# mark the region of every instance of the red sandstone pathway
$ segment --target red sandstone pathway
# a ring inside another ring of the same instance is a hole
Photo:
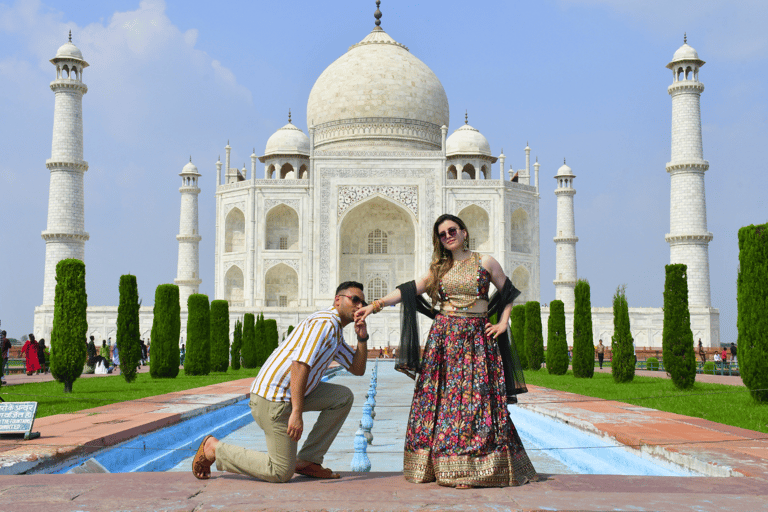
[[[598,433],[711,474],[746,476],[725,478],[707,477],[644,477],[597,475],[544,475],[543,481],[515,488],[457,490],[430,484],[408,484],[398,473],[345,474],[341,481],[318,481],[296,476],[289,484],[269,484],[235,475],[215,473],[210,481],[197,481],[191,473],[154,473],[0,476],[0,511],[113,510],[571,510],[668,510],[672,511],[731,510],[746,512],[768,509],[768,435],[706,421],[617,402],[596,400],[569,393],[530,386],[531,392],[523,396],[520,405],[569,422],[573,426]],[[156,397],[100,407],[79,413],[47,417],[34,423],[42,438],[25,442],[0,440],[0,464],[7,471],[57,461],[103,447],[180,420],[223,402],[246,396],[251,379],[242,380]]]

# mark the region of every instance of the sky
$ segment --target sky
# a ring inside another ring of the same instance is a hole
[[[768,222],[763,183],[768,125],[768,3],[761,1],[590,0],[490,1],[382,1],[382,28],[434,71],[446,89],[451,111],[449,134],[461,126],[466,109],[470,123],[488,138],[494,156],[504,150],[508,166],[524,167],[526,141],[540,162],[541,301],[554,300],[555,173],[565,158],[574,173],[578,276],[590,280],[592,305],[608,307],[618,285],[626,284],[630,307],[662,307],[668,248],[670,179],[664,167],[670,158],[671,74],[665,67],[686,36],[706,64],[700,72],[704,157],[711,163],[706,175],[708,228],[715,236],[709,247],[713,307],[720,309],[721,342],[736,341],[736,289],[739,227]],[[191,157],[202,175],[199,200],[201,292],[213,296],[216,160],[230,141],[233,165],[250,167],[251,150],[262,155],[268,137],[286,123],[290,107],[294,124],[307,132],[306,103],[312,86],[323,70],[373,29],[374,0],[224,2],[163,0],[39,1],[0,2],[0,156],[0,322],[12,338],[32,331],[34,308],[42,302],[45,244],[39,235],[46,227],[50,175],[44,164],[51,153],[55,67],[49,62],[69,33],[90,65],[83,75],[89,90],[83,99],[85,178],[86,279],[89,305],[117,305],[119,276],[128,273],[136,274],[143,305],[152,305],[155,287],[176,278],[180,202],[178,173]]]

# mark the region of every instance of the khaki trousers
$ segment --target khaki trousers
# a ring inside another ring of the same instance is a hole
[[[255,421],[264,430],[268,453],[258,452],[241,447],[220,442],[216,449],[216,466],[218,470],[247,475],[270,482],[288,482],[294,473],[297,457],[297,443],[287,435],[288,422],[292,409],[291,402],[273,402],[252,393],[250,403],[251,411]],[[304,399],[304,411],[321,411],[317,420],[298,455],[298,460],[322,464],[324,456],[341,428],[352,406],[354,397],[351,391],[344,386],[322,382]]]

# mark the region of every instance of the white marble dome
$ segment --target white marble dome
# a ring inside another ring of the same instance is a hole
[[[81,52],[71,41],[67,42],[58,49],[56,54],[55,59],[66,59],[84,61],[83,56]]]
[[[474,155],[479,154],[487,156],[491,156],[490,146],[487,139],[475,128],[466,123],[456,130],[446,141],[446,156],[461,155]]]
[[[199,175],[198,168],[192,163],[190,158],[190,161],[183,167],[181,175],[182,174],[192,174]]]
[[[449,106],[445,91],[440,81],[430,68],[378,27],[366,37],[325,69],[315,83],[309,96],[307,108],[307,124],[315,127],[336,121],[363,118],[388,118],[413,120],[428,123],[440,132],[438,127],[449,124]]]
[[[672,60],[673,62],[681,60],[699,60],[698,54],[694,48],[685,43],[675,52]]]
[[[293,155],[298,154],[308,156],[310,152],[309,137],[302,131],[290,122],[278,130],[269,138],[267,142],[264,156],[279,154]]]
[[[571,168],[567,165],[565,163],[558,169],[557,174],[555,177],[568,176],[575,177]]]

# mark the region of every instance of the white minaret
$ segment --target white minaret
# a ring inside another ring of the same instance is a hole
[[[54,119],[51,158],[45,162],[50,172],[49,200],[47,226],[42,236],[46,243],[43,306],[54,305],[57,263],[63,259],[72,258],[84,260],[84,246],[90,235],[84,231],[84,194],[83,190],[84,174],[89,165],[83,159],[83,139],[82,98],[88,88],[82,81],[83,69],[88,66],[80,51],[71,41],[71,30],[69,41],[60,47],[51,62],[56,68],[56,79],[49,84],[55,95]]]
[[[673,84],[667,88],[672,100],[671,161],[665,166],[671,177],[670,232],[665,238],[670,246],[670,263],[686,263],[690,307],[710,307],[710,286],[708,252],[708,244],[714,236],[707,229],[706,206],[704,174],[710,165],[703,157],[700,112],[700,96],[705,87],[699,80],[699,69],[705,62],[699,59],[697,52],[687,44],[687,37],[684,44],[676,52],[667,67],[673,71]]]
[[[576,245],[578,238],[575,234],[574,207],[573,197],[576,192],[573,186],[574,175],[570,167],[566,165],[564,159],[564,165],[559,168],[556,176],[557,186],[555,193],[557,200],[557,233],[554,239],[556,246],[556,277],[554,281],[556,292],[555,299],[563,301],[566,311],[572,311],[575,306],[575,297],[574,290],[577,278]]]
[[[179,287],[181,308],[186,309],[189,296],[198,293],[201,282],[199,275],[199,243],[201,239],[198,224],[198,195],[200,191],[198,184],[199,173],[197,168],[191,161],[190,156],[190,162],[185,165],[180,175],[182,179],[182,185],[179,190],[181,194],[180,225],[179,233],[176,238],[179,242],[177,277],[174,281]]]

